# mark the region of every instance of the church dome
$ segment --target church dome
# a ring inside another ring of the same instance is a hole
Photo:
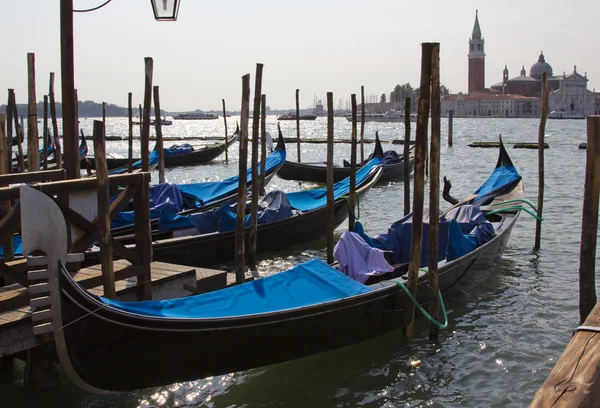
[[[530,67],[530,76],[537,79],[541,79],[543,74],[546,73],[548,77],[553,75],[552,67],[546,62],[542,51],[537,62]]]

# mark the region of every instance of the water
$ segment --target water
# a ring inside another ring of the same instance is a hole
[[[135,392],[108,396],[84,394],[64,378],[58,390],[32,396],[21,387],[22,364],[0,377],[0,396],[4,406],[40,406],[51,401],[53,406],[94,407],[114,406],[125,407],[397,407],[401,406],[470,407],[527,406],[563,351],[578,323],[578,264],[586,151],[578,150],[578,144],[585,141],[585,121],[548,121],[546,133],[546,181],[541,250],[533,253],[535,220],[523,213],[514,229],[502,261],[490,278],[467,295],[448,303],[449,327],[442,331],[438,345],[427,341],[428,326],[425,319],[417,319],[413,342],[405,342],[397,330],[381,337],[336,351],[259,369]],[[501,134],[515,165],[525,179],[526,199],[537,204],[537,150],[512,149],[513,142],[537,142],[538,119],[454,119],[454,147],[450,149],[442,143],[441,173],[452,180],[454,197],[467,196],[483,182],[495,165],[498,149],[474,149],[466,146],[473,141],[494,141]],[[376,235],[403,215],[403,183],[391,183],[373,188],[360,203],[360,220],[369,234]],[[222,156],[210,165],[167,170],[167,181],[182,182],[222,179],[237,173],[238,155],[235,143],[227,166]],[[264,274],[274,273],[314,257],[325,257],[325,240],[283,251],[261,255],[260,269]],[[163,130],[165,136],[200,135],[223,135],[223,122],[219,121],[176,122]],[[384,142],[403,137],[404,126],[396,123],[366,123],[365,138],[373,139],[376,129]],[[302,137],[326,137],[326,118],[319,118],[313,122],[301,122]],[[303,144],[302,161],[325,160],[325,144]],[[126,135],[126,119],[108,119],[107,135]],[[335,118],[336,137],[349,138],[351,124],[342,118]],[[299,183],[273,178],[267,189],[296,190]],[[126,142],[108,142],[108,151],[126,156]],[[349,144],[335,144],[336,161],[349,157]],[[285,137],[295,136],[295,122],[281,122]],[[268,119],[267,131],[276,136],[276,116]],[[288,145],[288,159],[296,160],[296,145]],[[92,121],[83,119],[82,128],[91,135]],[[207,352],[201,344],[189,353]],[[365,146],[365,156],[373,151],[371,144]],[[343,225],[335,232],[338,237],[347,227]],[[447,133],[445,120],[442,127],[443,140]],[[228,118],[230,130],[237,118]],[[241,347],[253,339],[240,339]],[[312,183],[302,183],[301,188],[313,187]],[[384,151],[393,146],[385,143]],[[400,152],[402,145],[393,145]]]

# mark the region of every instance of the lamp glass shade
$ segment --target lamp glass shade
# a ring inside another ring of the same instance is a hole
[[[180,4],[180,0],[151,0],[154,16],[157,21],[176,21],[177,19]]]

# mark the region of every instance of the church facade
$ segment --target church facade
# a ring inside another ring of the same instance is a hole
[[[588,78],[586,73],[582,75],[578,73],[575,65],[572,73],[554,76],[551,65],[546,62],[543,52],[538,56],[538,61],[531,66],[528,76],[523,65],[518,76],[510,78],[508,67],[505,65],[502,75],[502,82],[498,82],[489,88],[485,88],[485,44],[476,11],[475,21],[469,42],[468,65],[468,94],[461,93],[442,96],[442,114],[447,115],[449,111],[453,109],[455,117],[539,117],[541,110],[540,96],[542,89],[542,77],[545,72],[548,80],[549,95],[548,110],[580,112],[586,115],[598,113],[600,97],[587,89]]]

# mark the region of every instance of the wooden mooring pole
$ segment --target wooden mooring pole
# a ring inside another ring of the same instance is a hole
[[[534,250],[539,250],[541,243],[541,219],[543,215],[544,183],[544,140],[548,100],[548,90],[547,75],[544,71],[542,78],[542,87],[541,110],[540,122],[538,132],[538,196],[537,213],[539,218],[536,221],[535,239]]]
[[[412,218],[412,236],[410,250],[407,287],[412,295],[416,295],[419,266],[421,261],[422,241],[422,232],[424,202],[425,162],[427,151],[428,122],[430,106],[431,75],[432,43],[422,43],[422,50],[420,91],[416,131],[415,150],[414,192]],[[414,322],[414,303],[408,297],[405,304],[404,326],[402,331],[404,337],[412,337]]]
[[[246,199],[247,177],[247,155],[248,133],[249,110],[250,90],[250,74],[247,74],[242,77],[242,96],[240,126],[239,153],[239,182],[237,200],[237,206],[236,229],[235,241],[236,251],[235,262],[236,284],[240,284],[245,282],[245,274],[246,270],[245,259],[245,219]]]
[[[108,172],[106,160],[106,155],[104,129],[104,122],[95,120],[93,124],[93,137],[95,166],[96,170],[98,215],[97,217],[100,236],[100,258],[101,262],[104,296],[110,299],[115,299],[116,297],[113,257],[110,230],[110,214]]]
[[[352,124],[351,139],[351,157],[350,178],[349,195],[348,204],[350,208],[349,215],[349,223],[348,230],[352,232],[355,222],[355,217],[354,210],[355,212],[356,188],[356,170],[357,166],[356,164],[357,130],[357,114],[356,95],[351,93]],[[333,175],[333,168],[331,172]]]
[[[595,287],[595,267],[598,219],[598,208],[600,200],[600,116],[587,116],[587,143],[585,185],[584,189],[580,257],[579,280],[580,297],[579,302],[581,327],[577,328],[564,351],[546,380],[536,393],[530,407],[535,408],[558,407],[596,407],[600,405],[600,334],[597,330],[600,325],[600,303],[597,303]]]
[[[76,88],[73,93],[74,102],[73,117],[75,122],[74,127],[76,138],[76,140],[78,140],[79,130],[79,126],[78,103],[78,92]],[[79,149],[78,147],[74,153],[76,157],[77,167],[79,169],[81,169],[81,165],[80,161],[81,159],[79,155]],[[63,139],[64,141],[64,137],[63,135]],[[64,105],[63,108],[64,110]],[[63,124],[64,127],[64,122]],[[63,120],[64,121],[64,117]]]
[[[12,157],[6,153],[12,150],[12,138],[7,138],[4,131],[5,127],[5,115],[0,113],[0,175],[8,174],[11,172],[12,162]],[[0,242],[3,249],[3,259],[4,263],[14,260],[14,251],[12,235],[11,233],[4,242]],[[11,209],[11,201],[0,202],[0,207],[8,214]],[[4,278],[0,278],[0,284],[4,282]],[[10,112],[10,110],[7,106],[7,111]]]
[[[361,86],[361,118],[360,141],[360,150],[361,154],[360,159],[362,164],[364,164],[365,157],[364,156],[364,138],[365,116],[365,103],[364,90],[364,86]]]
[[[132,94],[130,91],[128,94],[128,172],[131,173],[133,169],[132,170],[133,158],[133,115],[132,98]]]
[[[329,264],[333,263],[334,235],[333,237],[334,230],[333,226],[334,222],[334,209],[333,180],[333,163],[334,145],[333,141],[334,137],[334,119],[333,96],[333,92],[327,92],[327,113],[328,117],[327,128],[327,180],[327,224],[326,228],[327,254],[327,261]]]
[[[104,138],[106,138],[106,102],[102,102],[102,120],[103,124]]]
[[[295,97],[296,99],[296,128],[297,150],[297,161],[301,163],[301,152],[300,131],[300,127],[299,94],[299,89],[296,89]]]
[[[448,147],[452,147],[453,145],[453,120],[454,110],[449,110],[448,113],[448,137],[447,141]]]
[[[227,121],[226,108],[225,99],[222,99],[223,112],[223,116],[225,133],[225,144],[226,142],[225,149],[225,160],[227,164],[228,162],[228,143],[227,145],[228,138]]]
[[[411,120],[410,122],[411,104],[411,98],[406,96],[405,103],[405,113],[404,119],[405,131],[403,151],[404,163],[404,215],[408,215],[411,209],[410,200],[411,202],[410,193],[410,162],[409,158],[410,154]]]
[[[252,132],[252,146],[251,169],[252,176],[251,185],[251,201],[250,224],[248,260],[249,267],[257,276],[256,265],[257,228],[257,217],[259,192],[258,167],[258,144],[260,128],[260,124],[262,85],[262,73],[264,64],[257,63],[256,70],[254,93]]]
[[[261,160],[260,162],[261,164],[259,182],[259,195],[264,197],[265,193],[265,182],[266,160],[267,153],[266,150],[266,95],[262,93],[261,98]]]
[[[600,116],[588,116],[587,121],[587,141],[588,145],[586,155],[586,171],[583,204],[583,211],[581,241],[579,278],[580,294],[579,306],[580,310],[580,323],[583,323],[596,303],[595,274],[596,245],[597,241],[598,211],[600,192]],[[537,149],[541,152],[545,149]]]
[[[55,75],[54,72],[51,72],[49,82],[49,94],[50,112],[52,123],[54,146],[54,155],[56,162],[56,169],[62,169],[62,157],[61,142],[59,136],[58,129],[58,125],[56,111],[56,104],[54,90],[54,79]]]
[[[44,170],[48,170],[48,138],[49,134],[48,121],[48,98],[46,94],[43,97],[43,142],[42,144],[43,148],[42,154],[43,166]]]
[[[38,171],[40,170],[40,163],[39,140],[37,120],[37,107],[35,77],[35,53],[28,53],[27,56],[28,78],[28,116],[27,120],[28,132],[28,139],[27,168],[29,172]]]
[[[25,166],[23,148],[22,144],[24,141],[24,136],[23,121],[22,117],[19,125],[19,121],[16,103],[16,97],[13,90],[12,95],[12,99],[13,119],[15,126],[15,132],[17,136],[18,160],[19,171],[21,172],[25,171]]]
[[[438,278],[439,220],[440,158],[441,118],[440,77],[440,68],[439,59],[440,43],[432,43],[431,72],[431,137],[429,153],[430,158],[429,162],[430,170],[429,185],[430,189],[429,206],[428,260],[429,309],[430,314],[438,323],[440,320],[440,307],[438,293],[439,289]],[[439,338],[439,327],[430,322],[429,339],[436,342]]]
[[[153,63],[153,59],[150,57],[144,57],[145,65],[145,81],[144,94],[143,117],[142,123],[141,146],[142,172],[149,172],[149,147],[150,125],[150,120],[152,100]]]
[[[162,118],[160,108],[159,86],[154,86],[153,91],[155,114],[155,123],[156,141],[155,148],[157,151],[159,158],[158,168],[159,174],[159,183],[165,183],[165,170],[164,153],[162,131]]]
[[[12,102],[12,95],[11,93],[12,89],[8,89],[8,96],[6,108],[6,136],[7,146],[11,146],[6,151],[6,156],[9,169],[8,170],[9,173],[12,173],[12,149],[13,127],[13,118],[12,111],[13,113]]]

